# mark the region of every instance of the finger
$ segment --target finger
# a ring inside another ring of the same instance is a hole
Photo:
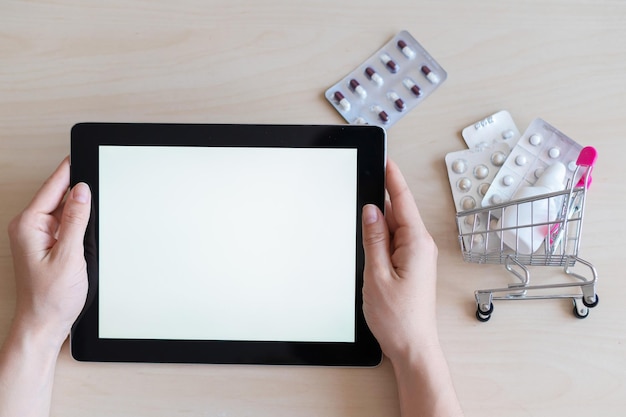
[[[389,231],[392,237],[393,235],[397,229],[398,226],[394,216],[394,212],[393,207],[390,200],[387,199],[385,202],[385,216],[389,230]]]
[[[385,219],[379,208],[372,204],[368,204],[363,207],[362,216],[362,226],[363,244],[365,255],[365,268],[375,270],[388,270],[391,263],[389,251],[390,250],[389,233]]]
[[[403,176],[398,167],[392,160],[388,160],[387,167],[386,185],[390,198],[393,209],[393,217],[398,227],[403,226],[415,226],[421,229],[426,230],[418,210],[413,196]]]
[[[59,228],[57,245],[62,249],[67,248],[72,251],[82,247],[86,228],[90,217],[91,201],[91,193],[89,187],[84,183],[78,183],[69,193],[66,201],[64,207]]]
[[[28,206],[26,210],[31,210],[39,213],[50,214],[60,205],[69,186],[70,174],[69,157],[66,157],[37,192]]]

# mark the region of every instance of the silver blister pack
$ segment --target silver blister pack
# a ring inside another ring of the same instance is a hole
[[[349,124],[371,124],[387,128],[391,126],[419,104],[446,80],[448,74],[407,31],[402,31],[364,62],[325,92],[325,97]]]

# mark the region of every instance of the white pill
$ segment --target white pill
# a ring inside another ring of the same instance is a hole
[[[558,148],[554,147],[549,150],[548,154],[550,158],[555,159],[559,157],[560,155],[560,151]]]
[[[511,138],[514,136],[514,132],[510,129],[502,132],[502,138],[506,140]]]
[[[358,125],[367,124],[366,120],[362,117],[358,116],[354,121],[354,124],[360,124]]]
[[[544,170],[544,168],[537,168],[534,172],[534,177],[538,179],[543,174]]]
[[[514,179],[513,177],[509,175],[505,175],[502,179],[502,184],[505,186],[510,186],[514,183]]]
[[[477,166],[476,166],[474,170],[474,176],[478,179],[483,179],[487,177],[489,173],[489,171],[488,167],[482,164]]]
[[[518,155],[515,160],[516,165],[520,166],[524,166],[527,162],[527,160],[526,156],[522,155]]]
[[[475,208],[476,206],[476,202],[474,198],[469,196],[465,196],[461,201],[461,206],[463,210],[470,210]]]
[[[575,161],[570,161],[567,166],[568,170],[573,171],[575,170],[577,166]]]
[[[529,137],[529,141],[531,145],[535,146],[539,146],[542,141],[542,137],[538,134],[534,134]]]
[[[499,204],[503,202],[503,200],[501,196],[497,194],[495,194],[490,198],[490,202],[493,204]]]
[[[457,182],[457,186],[461,191],[466,192],[470,190],[472,185],[472,183],[470,179],[465,177],[463,178],[462,178]]]
[[[472,239],[473,246],[474,245],[482,245],[484,241],[484,237],[482,233],[478,233],[480,234],[475,234]]]
[[[456,159],[452,164],[452,169],[455,173],[460,174],[464,173],[467,169],[467,164],[465,160],[461,159]]]
[[[480,225],[480,219],[477,214],[473,214],[475,215],[469,215],[465,217],[465,224],[469,226],[474,226],[476,227]]]
[[[478,191],[480,195],[484,197],[486,194],[490,186],[490,184],[488,183],[483,183],[478,187]]]
[[[502,166],[504,163],[506,159],[506,155],[502,152],[497,151],[499,152],[494,152],[491,157],[491,161],[493,165],[498,166]]]

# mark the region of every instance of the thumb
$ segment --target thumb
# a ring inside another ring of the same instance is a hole
[[[372,204],[368,204],[363,207],[362,218],[362,228],[363,244],[365,255],[365,267],[377,269],[380,268],[388,268],[390,263],[390,253],[389,231],[384,217],[380,209],[376,206]]]
[[[91,201],[91,193],[87,184],[83,183],[77,183],[69,193],[64,206],[59,229],[58,244],[72,248],[78,246],[82,247],[86,228],[90,217]]]

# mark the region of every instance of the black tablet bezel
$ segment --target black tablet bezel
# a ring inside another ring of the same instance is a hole
[[[383,129],[373,126],[276,125],[109,123],[78,123],[71,130],[71,183],[86,182],[92,189],[92,213],[85,238],[85,254],[88,269],[89,291],[85,308],[72,328],[71,337],[71,353],[76,360],[91,361],[182,363],[322,365],[345,366],[374,366],[380,363],[382,357],[380,347],[366,324],[362,310],[362,294],[364,255],[361,240],[361,209],[364,204],[372,203],[383,209],[384,203],[384,178],[386,151],[386,135]],[[101,339],[98,335],[98,246],[99,168],[98,150],[100,145],[139,146],[186,146],[318,148],[348,148],[357,150],[357,202],[355,218],[357,223],[355,240],[356,250],[356,322],[355,343],[227,341],[116,339]]]

